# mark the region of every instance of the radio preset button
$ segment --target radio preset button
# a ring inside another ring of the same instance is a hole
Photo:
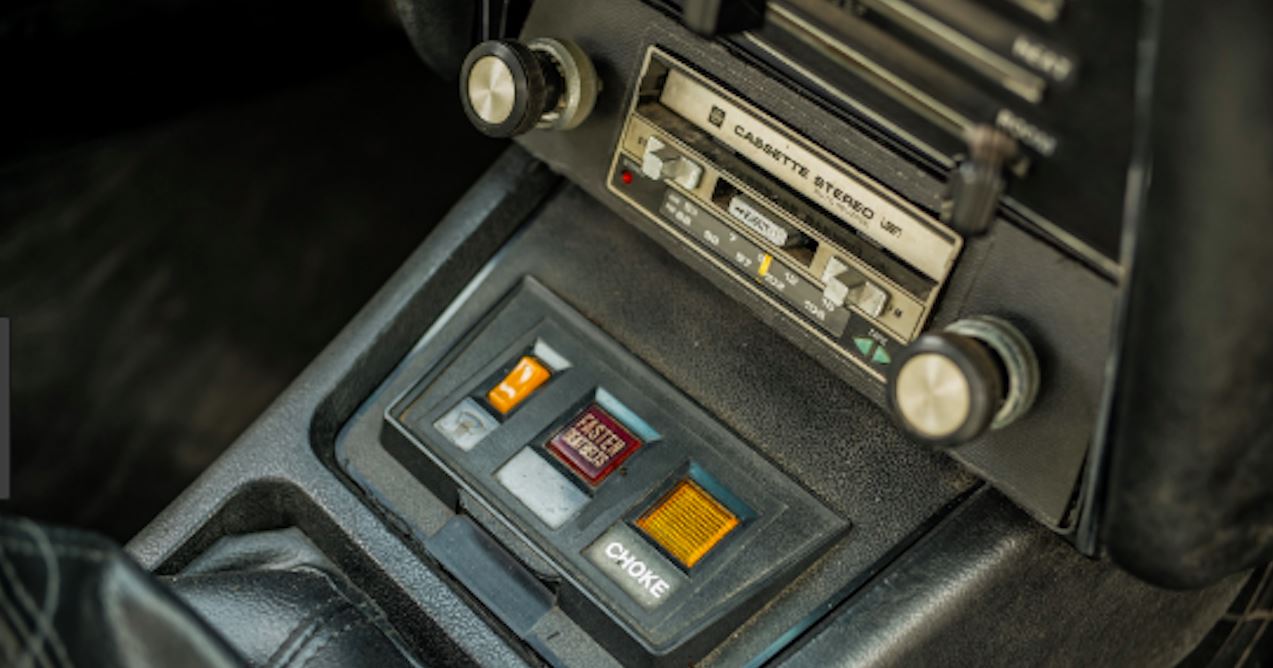
[[[843,282],[834,277],[830,279],[825,279],[825,286],[823,292],[823,296],[833,304],[837,306],[844,306],[848,297],[849,287]]]
[[[850,295],[854,302],[864,313],[877,318],[882,315],[888,301],[889,294],[877,285],[869,281],[864,281],[857,290],[855,298],[853,290],[850,291]]]
[[[642,171],[644,175],[653,180],[660,180],[666,176],[670,176],[675,166],[676,161],[680,158],[678,153],[656,137],[651,136],[647,140],[645,151],[642,158]]]

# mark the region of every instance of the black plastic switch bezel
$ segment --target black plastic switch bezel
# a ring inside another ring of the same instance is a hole
[[[782,587],[830,543],[844,534],[849,525],[558,298],[529,277],[516,287],[493,312],[456,343],[449,354],[387,409],[382,439],[387,449],[442,498],[453,498],[460,488],[473,494],[552,565],[596,610],[578,621],[600,639],[623,631],[654,657],[667,654],[706,633],[710,647],[729,631],[728,620],[741,620],[757,610],[765,593]],[[615,524],[627,525],[675,481],[687,476],[691,466],[700,466],[747,506],[745,521],[695,567],[684,571],[690,583],[657,608],[645,609],[587,559],[583,552]],[[494,473],[512,456],[529,446],[552,464],[555,459],[542,442],[593,398],[602,387],[651,424],[662,438],[647,442],[603,482],[590,490],[591,498],[577,514],[557,529],[550,529],[495,480]],[[538,339],[546,342],[571,361],[571,368],[540,388],[476,447],[466,452],[454,447],[432,427],[433,422]]]

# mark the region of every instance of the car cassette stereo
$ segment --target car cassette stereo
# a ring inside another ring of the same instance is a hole
[[[649,48],[610,171],[608,188],[739,282],[747,286],[883,383],[896,352],[920,334],[962,247],[962,238],[935,218],[845,162],[656,47]]]

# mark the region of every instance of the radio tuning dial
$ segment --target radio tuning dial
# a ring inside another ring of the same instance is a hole
[[[934,447],[954,447],[967,442],[990,430],[1003,428],[1019,419],[1031,408],[1039,388],[1039,365],[1032,346],[1016,327],[1001,319],[985,315],[958,321],[941,331],[925,333],[904,349],[893,362],[888,387],[889,403],[896,420],[913,439]]]
[[[537,38],[524,43],[509,39],[482,42],[471,50],[463,64],[460,79],[462,104],[467,115],[476,128],[488,136],[503,138],[516,136],[537,128],[567,130],[578,126],[591,113],[599,86],[594,67],[585,53],[574,42],[545,38]]]

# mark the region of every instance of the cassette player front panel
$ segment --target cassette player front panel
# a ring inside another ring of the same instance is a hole
[[[962,247],[962,238],[925,211],[654,46],[648,52],[623,131],[613,158],[608,184],[611,191],[866,371],[869,376],[882,383],[894,355],[921,332]]]

